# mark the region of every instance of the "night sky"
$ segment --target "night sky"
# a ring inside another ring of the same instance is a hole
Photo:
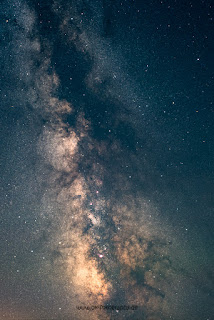
[[[212,320],[214,314],[213,297],[214,196],[214,139],[214,6],[211,0],[180,1],[158,0],[143,1],[125,0],[2,0],[0,4],[0,183],[0,319],[35,320]]]

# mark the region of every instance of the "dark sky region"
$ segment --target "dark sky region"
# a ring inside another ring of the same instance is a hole
[[[0,249],[0,319],[50,320],[212,320],[214,315],[213,302],[213,238],[214,223],[213,212],[213,182],[214,120],[213,116],[214,92],[214,22],[212,1],[152,0],[148,1],[114,0],[58,0],[52,1],[2,0],[0,4],[0,133],[0,206],[1,210]]]

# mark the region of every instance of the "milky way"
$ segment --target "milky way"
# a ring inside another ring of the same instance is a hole
[[[27,174],[31,190],[23,202],[29,203],[29,217],[35,217],[36,225],[30,228],[29,237],[22,241],[22,247],[37,255],[32,260],[27,259],[29,267],[23,270],[20,292],[29,279],[33,298],[24,304],[25,294],[20,299],[21,303],[13,306],[5,299],[1,317],[7,319],[47,319],[146,319],[150,320],[167,319],[197,319],[194,307],[199,276],[197,268],[193,272],[191,259],[195,259],[191,246],[180,231],[179,223],[171,221],[149,194],[155,192],[162,195],[163,202],[179,202],[182,197],[167,186],[163,191],[158,185],[158,177],[162,177],[162,169],[152,148],[165,138],[151,125],[156,113],[151,111],[152,99],[132,74],[124,53],[125,36],[121,36],[121,44],[117,44],[121,30],[116,31],[112,28],[114,17],[112,1],[61,1],[34,4],[29,1],[3,1],[2,7],[4,26],[3,35],[10,38],[3,50],[5,65],[9,65],[6,81],[10,87],[11,97],[7,102],[14,109],[20,106],[25,114],[29,113],[35,136],[31,141],[36,157],[33,171]],[[210,288],[209,273],[204,272],[204,288]],[[207,320],[209,311],[201,311],[200,317],[204,313]],[[120,310],[120,306],[128,306],[130,310]],[[31,203],[33,193],[39,197]],[[106,306],[118,306],[113,311]],[[184,223],[183,232],[189,230]],[[192,301],[188,307],[187,300]]]

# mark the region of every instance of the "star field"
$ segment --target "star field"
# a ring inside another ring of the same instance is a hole
[[[213,313],[213,153],[213,84],[214,76],[213,53],[213,6],[211,1],[138,1],[63,0],[37,1],[25,0],[15,1],[3,0],[0,5],[0,55],[1,59],[0,86],[0,135],[0,191],[1,226],[0,318],[8,320],[16,319],[129,320],[211,320]]]

